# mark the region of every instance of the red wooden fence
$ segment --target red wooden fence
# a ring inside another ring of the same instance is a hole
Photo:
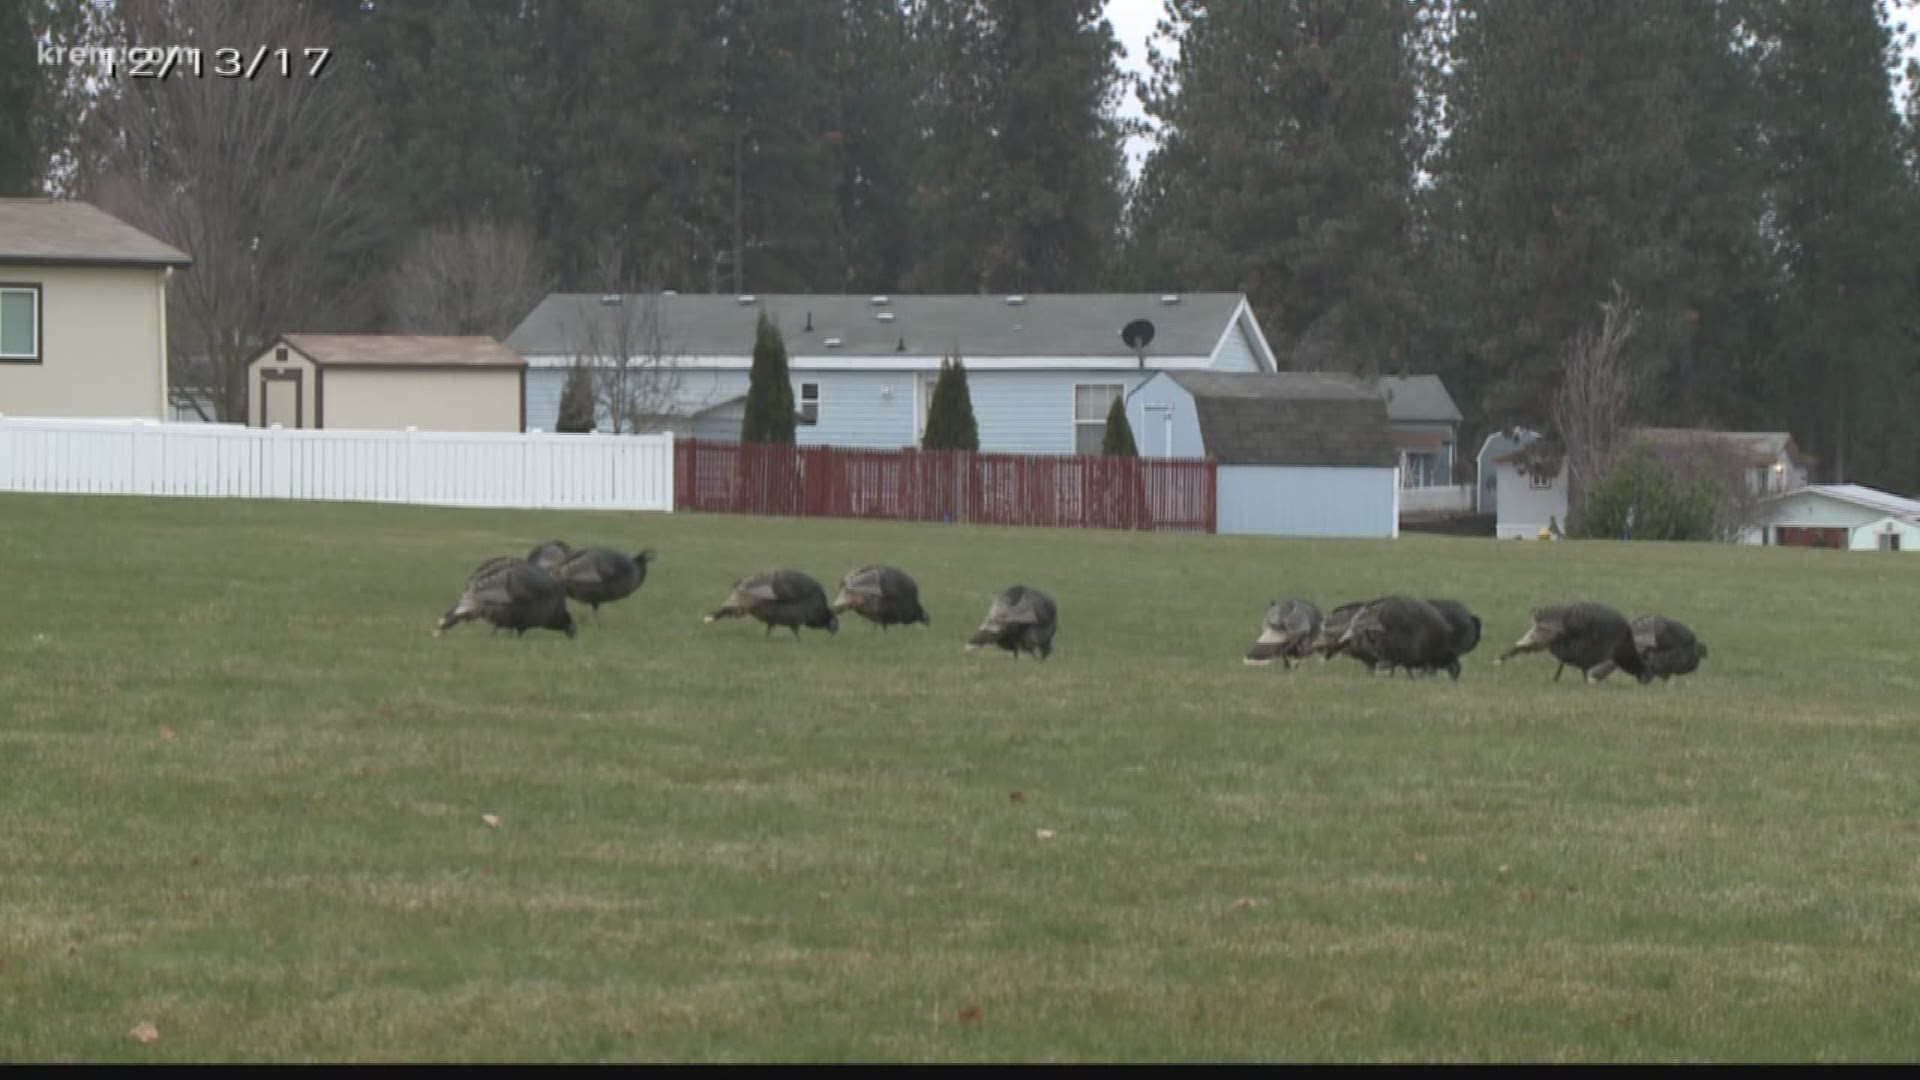
[[[682,510],[778,515],[887,519],[1026,526],[1216,531],[1216,465],[1214,460],[996,454],[908,449],[885,451],[683,440],[675,444],[675,507]]]

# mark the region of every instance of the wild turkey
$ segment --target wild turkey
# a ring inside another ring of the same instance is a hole
[[[1278,656],[1288,671],[1313,648],[1322,626],[1322,616],[1317,606],[1303,599],[1288,599],[1271,603],[1262,621],[1261,633],[1245,657],[1245,663],[1253,665],[1268,665]]]
[[[884,631],[892,625],[919,623],[930,625],[930,617],[920,604],[917,584],[904,572],[888,566],[868,565],[850,572],[841,579],[839,591],[831,606],[836,614],[849,610],[854,611]]]
[[[1600,682],[1617,667],[1645,682],[1649,679],[1635,646],[1632,629],[1625,617],[1611,607],[1596,602],[1583,602],[1570,605],[1535,608],[1530,613],[1530,627],[1524,636],[1495,662],[1500,664],[1522,653],[1546,650],[1559,661],[1553,678],[1558,681],[1566,665],[1581,669],[1588,682]]]
[[[797,641],[800,627],[818,628],[837,634],[838,620],[828,603],[824,590],[815,579],[799,571],[779,570],[760,573],[739,580],[719,608],[705,616],[704,621],[710,623],[720,619],[750,616],[764,622],[768,636],[777,625],[791,629]]]
[[[553,571],[570,598],[589,605],[598,621],[598,609],[601,604],[624,599],[638,589],[646,578],[648,563],[656,557],[650,549],[632,555],[606,548],[591,548],[576,551]]]
[[[1436,609],[1447,621],[1451,628],[1450,640],[1453,657],[1455,661],[1473,651],[1481,640],[1482,632],[1482,622],[1460,602],[1446,599],[1430,599],[1426,602]]]
[[[1355,617],[1370,604],[1378,602],[1371,600],[1340,605],[1326,615],[1310,650],[1319,654],[1323,662],[1340,655],[1349,655],[1372,671],[1379,658],[1366,650],[1365,645],[1346,640],[1346,635]]]
[[[470,576],[456,605],[442,616],[434,632],[436,637],[465,620],[484,619],[497,629],[507,629],[522,637],[527,629],[545,628],[564,632],[571,639],[578,631],[566,604],[566,594],[552,574],[527,561],[512,557],[497,557],[486,561]]]
[[[1642,615],[1631,621],[1634,644],[1645,670],[1642,682],[1657,677],[1665,681],[1673,676],[1691,673],[1708,654],[1707,648],[1685,624],[1657,615]]]
[[[1369,654],[1390,670],[1395,667],[1405,668],[1409,673],[1446,669],[1455,680],[1459,679],[1460,667],[1454,648],[1454,628],[1445,615],[1426,601],[1408,597],[1392,596],[1371,602],[1356,613],[1342,639],[1348,649]]]
[[[1024,650],[1043,660],[1051,654],[1051,643],[1057,628],[1057,606],[1052,599],[1034,589],[1021,585],[1015,585],[1003,591],[992,603],[983,622],[967,643],[968,651],[991,645],[1010,652],[1016,659]]]
[[[565,541],[556,539],[544,542],[531,549],[525,560],[552,572],[574,553],[574,549]]]

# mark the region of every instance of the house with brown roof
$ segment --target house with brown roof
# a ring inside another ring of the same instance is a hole
[[[248,425],[258,427],[326,429],[516,432],[525,431],[525,360],[494,338],[482,336],[286,334],[248,365]]]
[[[1671,464],[1685,464],[1691,459],[1710,459],[1726,468],[1739,470],[1750,495],[1765,497],[1796,490],[1808,484],[1810,459],[1802,453],[1789,432],[1732,432],[1716,430],[1642,427],[1628,432],[1628,443],[1643,445]]]
[[[47,198],[0,198],[0,413],[20,416],[164,419],[168,413],[166,292],[170,274],[191,264],[189,255],[84,202]]]
[[[1384,397],[1372,383],[1336,374],[1168,371],[1153,375],[1126,397],[1126,411],[1140,455],[1190,458],[1211,457],[1217,462],[1217,529],[1222,534],[1393,538],[1398,532],[1399,457]]]

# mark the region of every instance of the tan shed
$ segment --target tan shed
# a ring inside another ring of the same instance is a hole
[[[353,335],[288,334],[249,365],[249,426],[381,430],[514,432],[525,431],[525,361],[520,355],[489,336]]]

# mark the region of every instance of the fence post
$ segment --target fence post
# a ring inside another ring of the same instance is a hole
[[[1211,534],[1217,533],[1218,501],[1217,472],[1217,460],[1209,456],[1205,461],[1206,533]]]

